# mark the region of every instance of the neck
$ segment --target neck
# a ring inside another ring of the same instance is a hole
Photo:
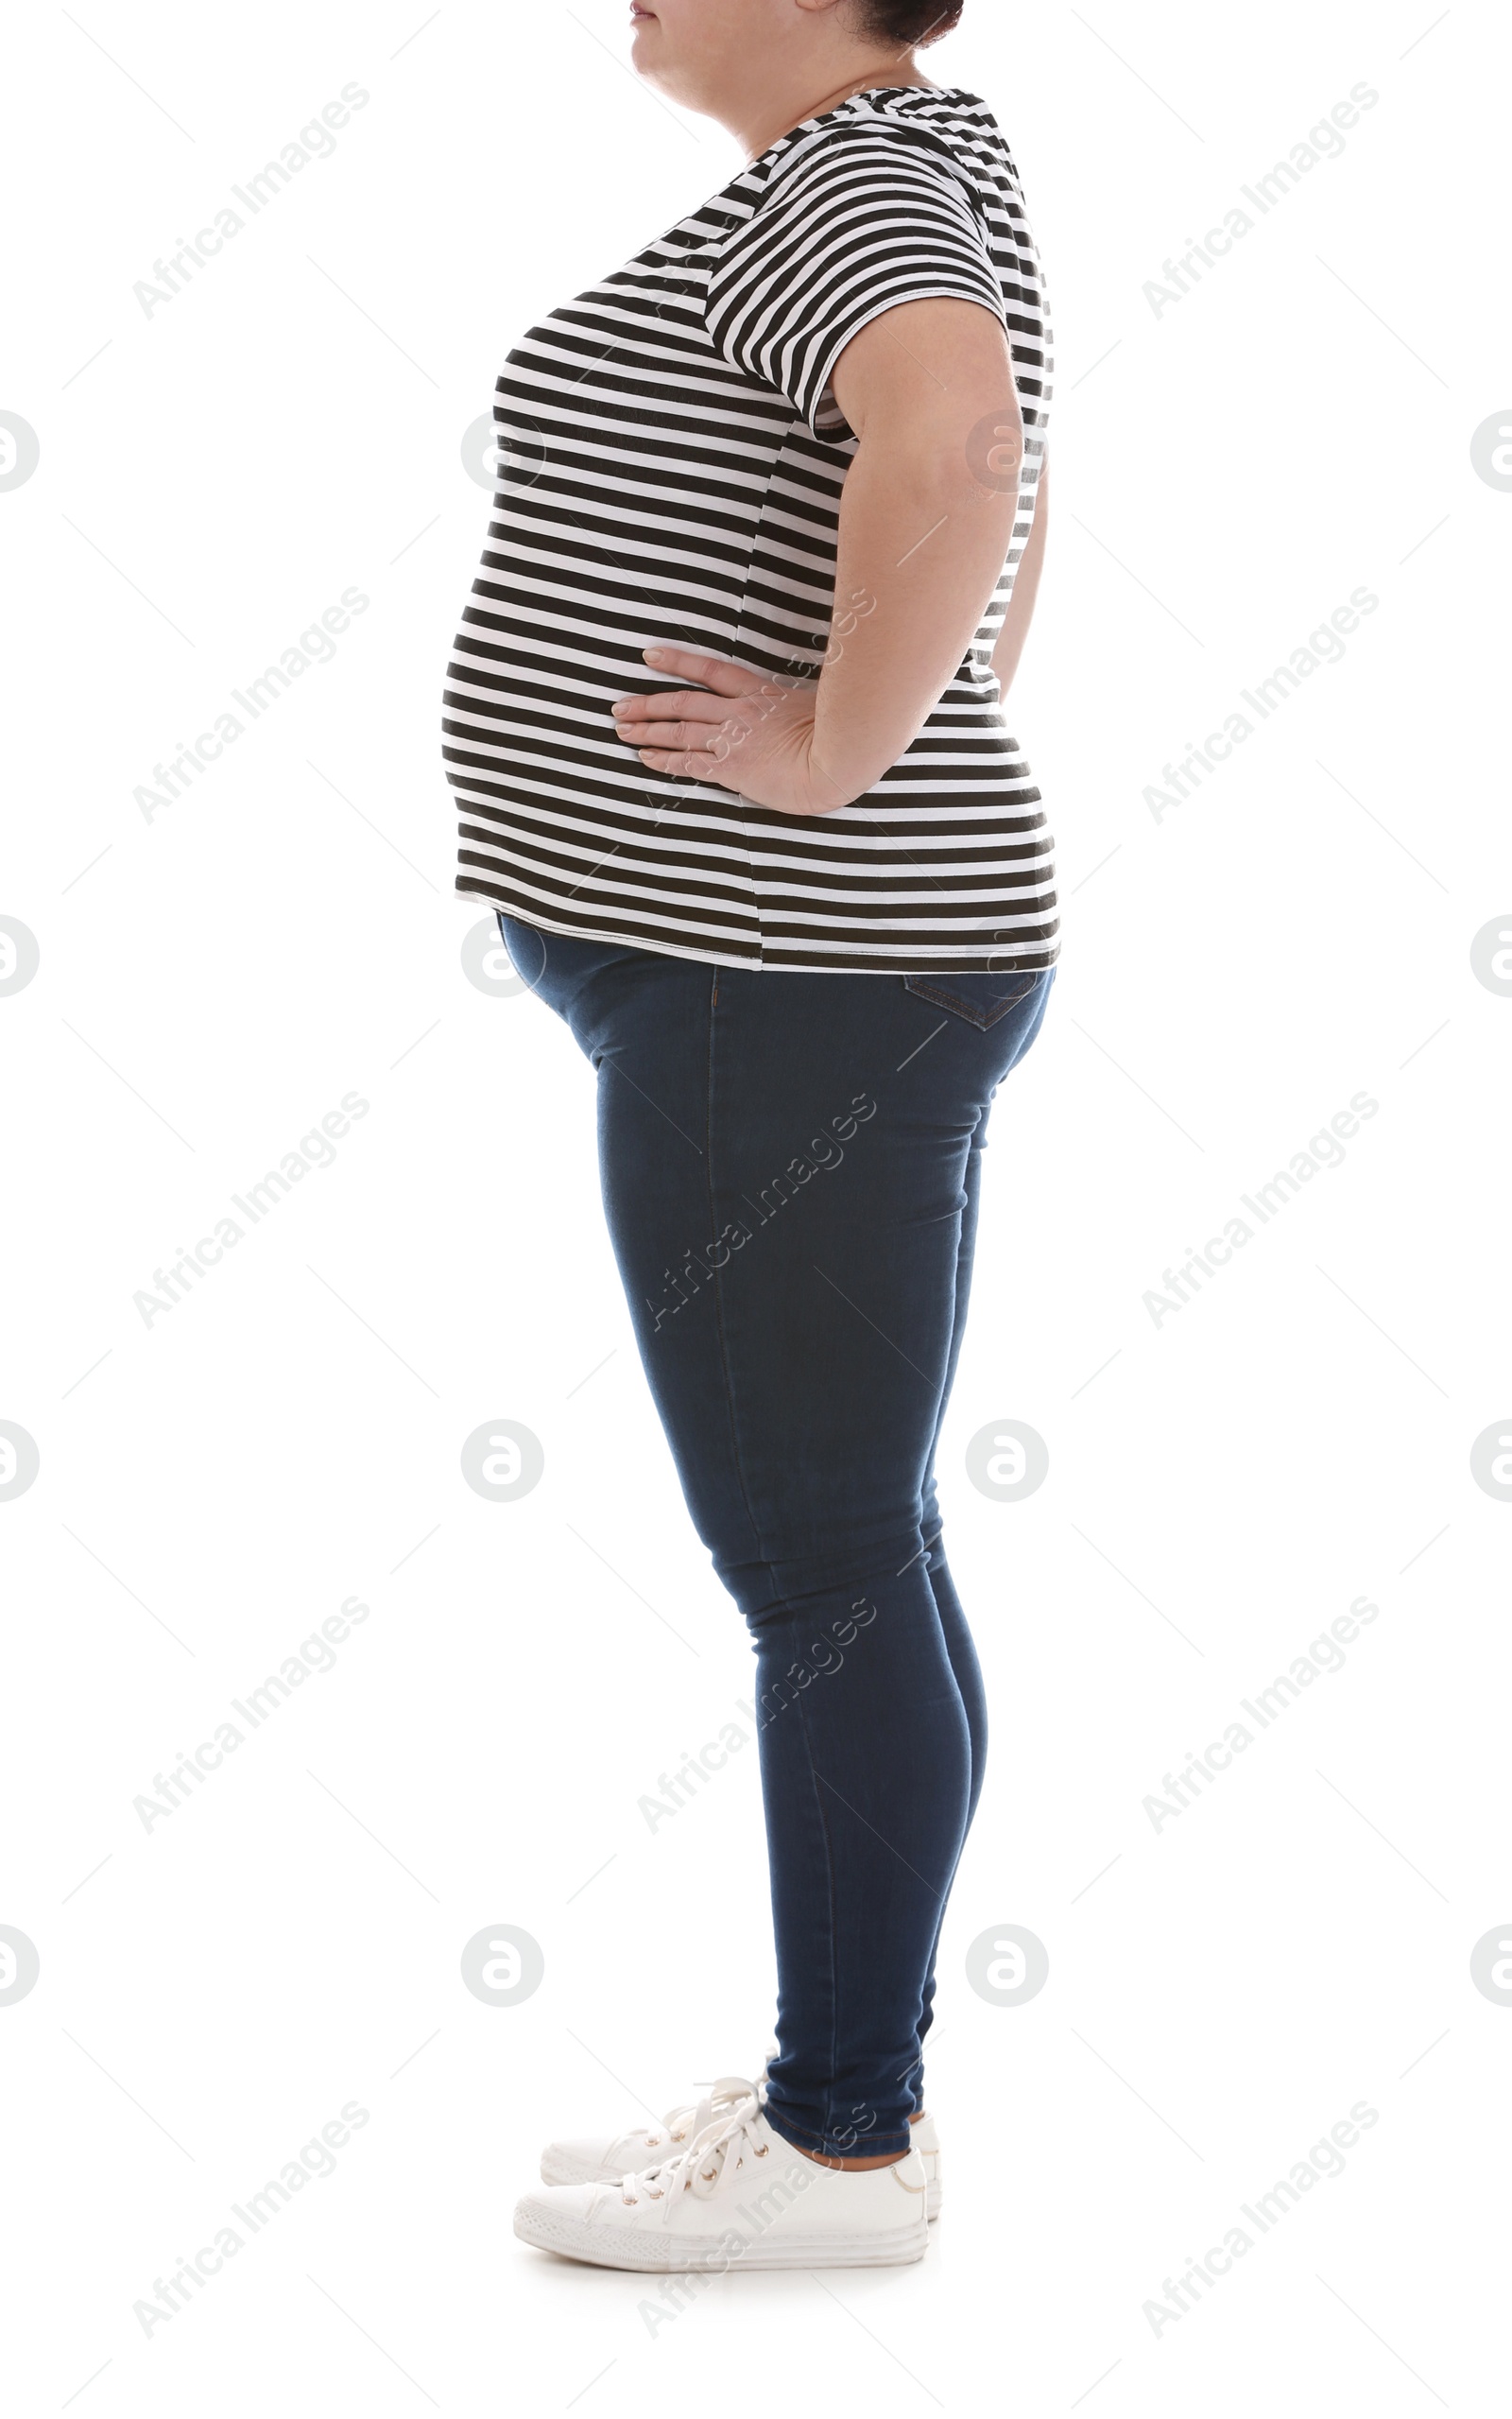
[[[901,60],[891,53],[830,90],[816,95],[801,78],[777,78],[764,90],[748,90],[726,108],[712,112],[743,146],[751,161],[759,157],[796,126],[834,110],[850,98],[869,89],[902,86],[937,90],[919,70],[911,54],[905,53]]]

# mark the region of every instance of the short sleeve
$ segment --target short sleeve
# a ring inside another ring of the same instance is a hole
[[[750,216],[724,239],[711,274],[705,323],[715,344],[734,366],[784,395],[818,437],[850,434],[828,390],[837,356],[866,324],[903,302],[955,296],[983,304],[1007,328],[1005,303],[980,206],[943,147],[889,127],[856,126],[822,136],[777,176]]]

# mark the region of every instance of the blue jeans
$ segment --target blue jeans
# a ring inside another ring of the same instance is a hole
[[[1055,972],[908,976],[740,969],[550,935],[501,914],[499,925],[515,969],[567,1025],[596,1070],[603,1203],[643,1361],[694,1522],[752,1635],[779,1984],[778,2056],[770,2068],[765,2114],[777,2133],[803,2149],[842,2156],[903,2151],[922,2094],[922,2047],[931,2020],[939,1925],[982,1782],[987,1726],[980,1669],[943,1551],[933,1460],[966,1317],[988,1114],[998,1084],[1028,1048],[1042,1020]]]

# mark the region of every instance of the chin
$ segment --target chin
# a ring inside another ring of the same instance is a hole
[[[658,38],[662,33],[660,23],[655,18],[637,21],[633,27],[628,60],[635,72],[644,77],[656,78],[666,75],[670,65],[663,43]]]

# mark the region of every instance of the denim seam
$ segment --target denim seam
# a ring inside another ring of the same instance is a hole
[[[721,1270],[715,1267],[712,1271],[715,1319],[732,1460],[753,1541],[759,1557],[764,1542],[752,1504],[741,1454],[738,1428],[735,1416],[734,1393],[723,1311]],[[718,992],[718,970],[713,975],[708,1010],[708,1039],[706,1066],[705,1161],[706,1176],[706,1200],[712,1235],[715,1217],[713,1180],[713,1087],[714,1013]]]
[[[1029,996],[1040,977],[1037,972],[1026,985],[1010,999],[1002,1000],[990,1015],[985,1015],[960,994],[930,981],[922,976],[905,975],[903,978],[906,987],[912,994],[947,1009],[980,1031],[989,1031],[993,1026]]]
[[[799,1707],[814,1797],[824,1845],[829,1909],[829,1951],[831,2014],[830,2081],[827,2084],[824,2110],[825,2136],[829,2135],[833,2076],[837,2048],[837,1989],[835,1968],[836,1927],[833,1859],[803,1702],[799,1696]],[[721,1270],[713,1270],[715,1314],[732,1457],[753,1538],[759,1553],[763,1543],[742,1460],[723,1310]],[[714,1033],[714,1008],[717,1000],[718,974],[712,980],[709,1007],[706,1096],[706,1193],[712,1228],[714,1220],[713,1109]]]
[[[823,2134],[827,2142],[833,2127],[833,2092],[838,2056],[838,1983],[836,1964],[837,1920],[833,1852],[809,1730],[804,1695],[800,1692],[797,1701],[813,1792],[824,1847],[829,1918],[828,1930],[831,2043],[828,2064],[829,2075],[823,2107]]]

